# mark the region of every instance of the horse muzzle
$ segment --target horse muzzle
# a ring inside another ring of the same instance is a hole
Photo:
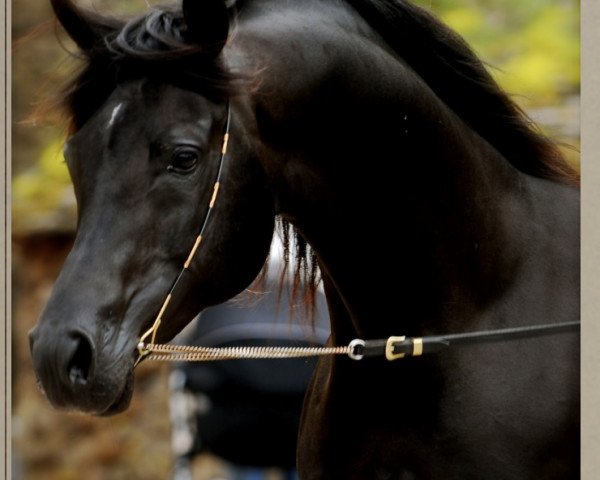
[[[40,388],[54,407],[67,410],[77,410],[96,415],[109,415],[118,413],[126,409],[130,402],[133,390],[133,358],[112,356],[106,347],[100,348],[92,335],[82,329],[71,329],[61,333],[54,330],[51,335],[45,335],[49,327],[45,325],[38,325],[29,334],[30,346],[34,368]],[[104,365],[110,365],[110,369],[101,368]]]

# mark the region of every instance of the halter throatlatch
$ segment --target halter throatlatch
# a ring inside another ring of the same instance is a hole
[[[212,193],[207,212],[198,235],[183,267],[173,284],[151,328],[144,333],[141,337],[137,347],[139,355],[135,365],[144,357],[148,355],[152,352],[151,347],[155,347],[155,341],[157,332],[161,324],[163,316],[172,298],[173,294],[185,271],[188,270],[199,247],[202,241],[203,235],[206,228],[218,195],[223,166],[228,147],[231,116],[231,111],[229,103],[227,105],[227,116],[224,128],[222,145],[219,160],[218,169]],[[150,343],[146,344],[147,337],[150,337]]]
[[[221,175],[228,145],[231,116],[230,105],[228,105],[218,169],[207,213],[196,240],[182,269],[173,284],[151,328],[142,335],[137,347],[139,355],[136,365],[144,358],[160,361],[203,361],[243,359],[291,358],[330,355],[347,355],[354,360],[361,360],[365,357],[384,357],[389,361],[441,351],[450,347],[482,343],[488,343],[552,335],[580,331],[580,321],[546,325],[530,326],[496,330],[437,336],[417,337],[393,336],[386,339],[374,340],[353,339],[347,346],[327,347],[206,347],[171,345],[159,345],[155,343],[157,332],[176,288],[185,271],[189,269],[192,261],[200,245],[219,192]]]

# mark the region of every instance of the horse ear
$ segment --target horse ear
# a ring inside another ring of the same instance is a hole
[[[218,55],[226,43],[228,36],[230,23],[229,12],[226,5],[225,0],[183,0],[182,9],[185,22],[187,28],[185,34],[186,40],[195,44],[200,45],[206,48],[208,53]]]
[[[116,20],[112,18],[106,18],[75,6],[72,0],[51,0],[51,4],[57,18],[62,26],[77,45],[84,51],[89,51],[95,47],[103,44],[103,37],[109,33],[121,28],[122,25]]]

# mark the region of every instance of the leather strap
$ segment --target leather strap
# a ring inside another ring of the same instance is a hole
[[[546,325],[531,326],[496,330],[437,336],[415,337],[391,337],[387,339],[365,340],[353,345],[353,351],[351,357],[358,360],[364,357],[385,356],[389,361],[408,356],[419,356],[425,354],[438,352],[454,346],[458,346],[505,341],[545,336],[563,333],[580,331],[580,321]]]

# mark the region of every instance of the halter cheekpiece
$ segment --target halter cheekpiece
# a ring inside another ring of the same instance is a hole
[[[191,250],[184,264],[182,269],[173,283],[151,328],[144,333],[140,338],[137,347],[139,355],[135,365],[143,358],[151,353],[150,347],[155,345],[156,334],[162,322],[162,318],[185,271],[188,270],[200,245],[218,195],[225,156],[226,156],[229,140],[229,134],[231,119],[231,112],[230,103],[227,101],[227,114],[223,132],[223,137],[219,160],[218,170],[214,184],[213,191],[204,220]],[[146,339],[150,336],[150,343],[146,345]]]

